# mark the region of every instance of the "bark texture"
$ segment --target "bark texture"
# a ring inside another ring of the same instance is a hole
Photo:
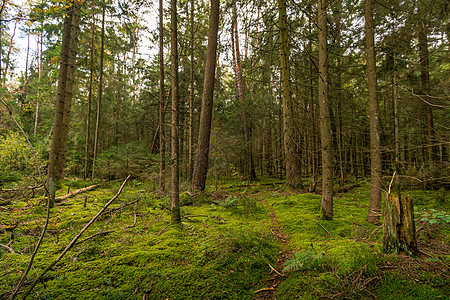
[[[71,107],[72,102],[74,78],[76,66],[76,56],[77,52],[80,18],[81,5],[78,1],[74,1],[72,6],[68,10],[64,22],[63,37],[61,49],[61,53],[60,72],[59,76],[57,97],[55,103],[55,115],[54,119],[52,140],[49,161],[47,177],[47,186],[50,192],[50,206],[52,207],[54,204],[53,200],[55,191],[54,189],[59,180],[63,178],[66,157]]]
[[[290,74],[289,55],[288,29],[286,7],[286,0],[278,0],[279,17],[280,39],[280,59],[281,77],[282,99],[283,123],[284,151],[285,149],[286,182],[287,184],[295,187],[301,185],[301,172],[299,158],[298,160],[294,139],[293,104],[293,100],[291,96]]]
[[[202,106],[200,118],[200,123],[197,149],[194,169],[193,173],[192,186],[192,191],[204,191],[206,182],[209,159],[209,147],[211,128],[212,113],[214,90],[216,64],[217,48],[217,41],[219,18],[219,0],[211,0],[211,10],[209,20],[209,27],[207,53],[205,69],[205,73],[202,98]]]
[[[332,141],[332,134],[330,118],[330,106],[328,96],[328,61],[327,38],[327,27],[326,0],[318,0],[319,51],[319,63],[318,94],[320,117],[321,155],[322,153],[322,218],[328,220],[333,220],[333,172],[334,166],[333,162]]]
[[[98,100],[97,105],[96,126],[94,140],[93,164],[92,167],[92,179],[95,175],[95,166],[99,144],[100,123],[101,121],[101,112],[103,92],[103,74],[104,52],[104,47],[105,25],[105,18],[106,6],[104,6],[102,12],[102,20],[101,39],[100,62],[100,76],[99,83]]]
[[[365,38],[366,44],[367,66],[369,105],[370,137],[371,176],[371,186],[368,219],[368,223],[376,224],[380,222],[381,199],[381,194],[382,182],[381,177],[382,167],[380,147],[380,135],[379,112],[377,97],[376,66],[376,59],[374,37],[373,11],[372,0],[365,0]]]
[[[409,254],[417,254],[418,251],[415,225],[414,220],[412,197],[401,197],[400,195],[385,193],[384,196],[383,231],[383,252],[405,252]]]
[[[171,70],[172,80],[171,84],[172,94],[171,134],[171,212],[171,220],[172,224],[176,224],[181,223],[179,200],[179,164],[178,119],[178,52],[177,29],[177,0],[171,0]]]
[[[164,96],[164,57],[163,24],[163,0],[159,0],[159,76],[160,74],[159,81],[159,125],[160,123],[159,129],[160,133],[159,135],[159,139],[160,168],[160,172],[159,185],[160,191],[164,191],[165,189],[165,134],[164,130],[165,126],[164,121],[165,117]]]

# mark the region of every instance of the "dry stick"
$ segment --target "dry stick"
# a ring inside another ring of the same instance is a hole
[[[255,294],[260,292],[271,291],[275,291],[275,288],[274,287],[271,287],[267,288],[263,288],[258,290],[254,292]]]
[[[76,195],[80,193],[84,193],[84,192],[92,190],[101,185],[99,184],[95,184],[97,185],[94,185],[76,190],[59,197],[57,197],[55,198],[55,202],[59,202],[67,199]]]
[[[15,251],[10,247],[6,245],[2,244],[0,244],[0,246],[5,248],[6,249],[11,253],[15,253]]]
[[[272,271],[273,271],[280,276],[284,277],[285,276],[287,275],[283,274],[282,274],[277,271],[271,264],[268,264]]]
[[[79,244],[84,242],[94,237],[101,235],[107,234],[115,231],[113,230],[109,231],[106,231],[98,232],[87,237],[82,240],[76,242],[75,244]]]
[[[140,201],[140,199],[138,199],[133,201],[132,201],[121,206],[116,208],[111,209],[107,212],[111,213],[122,209],[125,207]]]
[[[311,220],[314,222],[319,225],[331,236],[333,236],[323,225],[318,222],[314,220]]]
[[[107,208],[121,193],[126,183],[131,175],[129,175],[122,184],[115,196],[108,201],[108,202],[83,228],[72,240],[66,247],[62,253],[58,257],[56,260],[46,267],[44,271],[35,279],[31,285],[27,290],[22,298],[22,299],[26,299],[27,297],[36,285],[51,268],[56,265],[77,241],[78,239],[90,225],[92,225],[96,220]],[[17,291],[14,292],[17,293]]]

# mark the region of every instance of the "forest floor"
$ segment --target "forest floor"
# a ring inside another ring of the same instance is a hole
[[[181,194],[182,225],[175,227],[170,225],[169,198],[158,193],[152,181],[129,180],[120,195],[84,233],[62,259],[45,274],[30,294],[29,299],[450,299],[450,194],[446,191],[408,191],[414,201],[420,255],[413,257],[402,254],[385,254],[381,251],[382,227],[366,223],[370,185],[363,181],[352,189],[335,197],[333,221],[319,221],[321,196],[292,189],[273,179],[265,179],[251,184],[229,180],[212,182],[205,193],[198,195]],[[42,188],[30,189],[3,189],[0,195],[0,299],[7,299],[25,271],[46,219],[45,200],[42,196]],[[25,290],[42,271],[59,256],[70,242],[92,218],[118,191],[121,182],[102,182],[96,188],[58,202],[51,212],[46,234],[17,298],[22,298]],[[65,181],[58,195],[98,183],[73,179]],[[189,187],[181,185],[181,191]]]

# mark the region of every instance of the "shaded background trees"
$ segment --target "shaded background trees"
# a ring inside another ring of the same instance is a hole
[[[83,5],[71,121],[69,133],[66,174],[79,176],[91,173],[96,115],[101,117],[95,163],[95,177],[119,178],[130,172],[140,176],[156,176],[159,169],[157,162],[164,162],[166,155],[158,155],[169,149],[167,117],[161,125],[159,113],[172,108],[165,103],[170,95],[169,26],[168,3],[163,2],[163,29],[164,96],[160,98],[158,46],[157,7],[148,2],[109,2]],[[448,186],[449,135],[448,130],[448,29],[444,23],[448,8],[434,1],[378,1],[373,7],[377,94],[380,129],[381,188],[386,189],[386,181],[396,169],[401,185],[436,188]],[[279,30],[279,12],[272,2],[255,1],[235,1],[234,19],[231,0],[221,5],[209,167],[210,180],[225,176],[241,176],[248,179],[258,176],[285,178],[288,157],[284,143],[283,89],[280,51],[284,41]],[[332,178],[337,186],[369,176],[371,168],[369,133],[369,96],[367,84],[363,2],[339,1],[325,5],[328,47],[327,71],[332,157]],[[2,42],[2,75],[8,63],[7,79],[2,86],[2,93],[45,159],[49,149],[53,118],[53,106],[59,69],[58,62],[61,47],[62,15],[45,2],[14,9],[8,1],[9,10],[2,15]],[[322,170],[319,122],[319,28],[317,24],[317,1],[286,1],[287,56],[289,63],[289,92],[292,104],[292,121],[288,127],[292,136],[292,155],[300,163],[296,168],[302,185],[321,193]],[[179,136],[178,141],[181,179],[190,179],[197,140],[204,78],[209,9],[209,1],[178,1],[179,37]],[[19,20],[17,30],[30,37],[27,65],[20,67],[17,35],[11,40],[15,17],[19,11],[26,12],[37,21]],[[239,42],[240,71],[243,89],[237,89],[233,57],[231,31],[237,27],[233,35],[234,49]],[[105,20],[103,62],[103,89],[98,89],[100,84],[102,7],[105,7]],[[15,130],[2,111],[1,136]],[[102,106],[97,109],[101,92]],[[12,41],[11,54],[6,57]]]

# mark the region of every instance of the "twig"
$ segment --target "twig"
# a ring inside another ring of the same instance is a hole
[[[124,204],[122,206],[115,208],[110,209],[108,212],[109,213],[115,212],[115,211],[123,209],[125,207],[135,203],[139,201],[140,201],[140,199],[136,199],[138,200],[135,200],[131,202]]]
[[[275,291],[275,288],[271,287],[267,288],[263,288],[258,290],[254,292],[255,294],[260,292],[271,291]]]
[[[90,225],[92,225],[95,221],[107,208],[114,200],[116,200],[121,193],[126,183],[131,176],[130,174],[122,184],[115,196],[109,200],[101,210],[86,224],[83,228],[72,240],[66,247],[63,252],[59,255],[57,259],[45,268],[43,272],[36,278],[27,290],[21,299],[26,299],[27,297],[36,285],[49,270],[58,263],[71,248],[75,244],[78,239]]]
[[[434,259],[439,261],[440,262],[445,266],[450,269],[450,266],[440,259],[435,257],[435,256],[432,255],[421,250],[419,250],[419,253],[421,253]]]
[[[134,221],[133,225],[132,225],[125,227],[125,229],[132,228],[136,226],[137,219],[136,212],[134,212],[133,217],[134,217]]]
[[[44,185],[43,184],[39,184],[35,186],[21,186],[16,188],[8,189],[0,189],[0,192],[13,192],[22,190],[31,189],[35,189],[40,187]]]
[[[395,170],[392,176],[392,178],[389,185],[388,190],[388,194],[392,193],[391,192],[391,187],[395,177],[396,173],[396,172]]]
[[[100,235],[108,234],[109,233],[114,232],[114,230],[110,230],[112,231],[106,231],[98,232],[87,237],[82,240],[76,242],[75,244],[77,244],[85,242],[85,241],[97,236]]]
[[[283,274],[282,274],[277,271],[271,264],[268,264],[272,271],[273,271],[280,276],[284,277],[285,276],[287,275]]]
[[[170,223],[168,224],[162,229],[158,232],[157,236],[161,235],[165,230],[165,228],[166,230],[169,225],[170,227]]]
[[[12,248],[6,245],[2,244],[0,244],[0,246],[4,247],[6,249],[11,253],[16,253]]]
[[[323,225],[318,222],[314,220],[311,220],[314,222],[319,225],[331,236],[333,236]]]

